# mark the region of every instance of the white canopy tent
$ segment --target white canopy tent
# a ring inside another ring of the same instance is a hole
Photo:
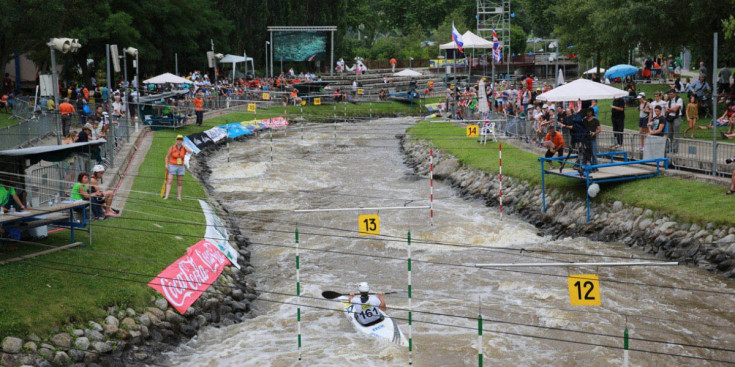
[[[249,57],[227,54],[218,62],[223,63],[232,63],[232,77],[234,82],[235,77],[236,63],[245,63],[246,73],[247,71],[247,63],[250,62],[251,70],[255,70],[254,69],[253,57]]]
[[[578,79],[574,81],[541,94],[536,97],[537,100],[547,102],[565,102],[581,100],[590,100],[613,99],[628,96],[628,92],[586,79]]]
[[[417,77],[422,75],[421,73],[411,69],[409,69],[408,68],[393,74],[394,76],[405,77]]]
[[[462,35],[463,41],[463,48],[470,49],[487,49],[493,47],[493,42],[486,40],[479,36],[468,30]],[[442,49],[457,49],[456,45],[452,40],[452,42],[441,44],[439,48]]]
[[[592,68],[584,72],[583,74],[592,74],[597,72],[597,68],[595,67]],[[601,74],[604,74],[606,71],[606,69],[604,68],[600,68],[599,70]]]
[[[165,73],[160,75],[159,75],[143,81],[144,84],[168,84],[166,83],[173,84],[194,84],[191,80],[186,79],[170,73]]]

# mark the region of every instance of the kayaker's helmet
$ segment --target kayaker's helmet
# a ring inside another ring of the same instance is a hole
[[[361,282],[359,285],[358,289],[360,293],[368,293],[370,290],[370,288],[367,282]]]

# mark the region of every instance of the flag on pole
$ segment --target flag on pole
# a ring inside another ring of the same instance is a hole
[[[500,62],[502,58],[501,54],[501,50],[499,40],[496,32],[494,28],[493,28],[492,32],[493,40],[493,58],[495,62]]]
[[[463,40],[462,36],[457,30],[455,27],[454,22],[452,25],[452,39],[456,46],[459,51],[459,52],[463,53]]]

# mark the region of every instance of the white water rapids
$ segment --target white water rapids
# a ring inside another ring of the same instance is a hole
[[[485,366],[622,366],[623,332],[627,325],[631,339],[629,348],[654,352],[630,351],[630,366],[721,366],[722,362],[674,357],[669,354],[692,356],[723,361],[735,361],[734,312],[735,286],[724,278],[690,266],[615,268],[528,268],[485,270],[471,266],[478,263],[573,261],[627,261],[622,257],[651,258],[622,244],[593,242],[581,237],[555,241],[539,235],[532,225],[506,214],[501,221],[497,209],[459,197],[453,188],[436,181],[434,226],[430,226],[428,210],[294,213],[294,209],[405,206],[428,205],[429,178],[417,176],[406,166],[395,135],[402,134],[413,121],[409,119],[386,119],[356,124],[312,124],[274,133],[272,162],[268,133],[242,143],[231,143],[229,164],[226,150],[220,150],[209,159],[215,193],[238,217],[241,231],[255,243],[250,247],[260,299],[253,302],[255,317],[230,327],[202,329],[198,336],[169,354],[169,366],[408,366],[408,350],[357,334],[334,302],[321,299],[322,290],[349,292],[361,281],[368,281],[374,290],[395,291],[407,289],[406,234],[412,231],[414,366],[477,366],[477,317],[479,308],[483,314]],[[570,306],[567,279],[568,274],[599,274],[602,307]],[[302,299],[302,362],[298,361],[297,341],[294,230],[300,230]],[[379,214],[381,234],[394,237],[392,241],[358,235],[358,214]],[[388,314],[396,318],[404,334],[408,335],[406,294],[387,294]],[[605,256],[583,256],[555,253],[521,253],[520,248],[592,254]]]

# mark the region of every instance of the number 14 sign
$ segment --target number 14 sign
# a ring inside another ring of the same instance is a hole
[[[576,306],[601,306],[601,301],[599,283],[599,277],[595,274],[580,274],[576,275],[569,275],[568,280],[568,284],[570,300],[571,305]]]

